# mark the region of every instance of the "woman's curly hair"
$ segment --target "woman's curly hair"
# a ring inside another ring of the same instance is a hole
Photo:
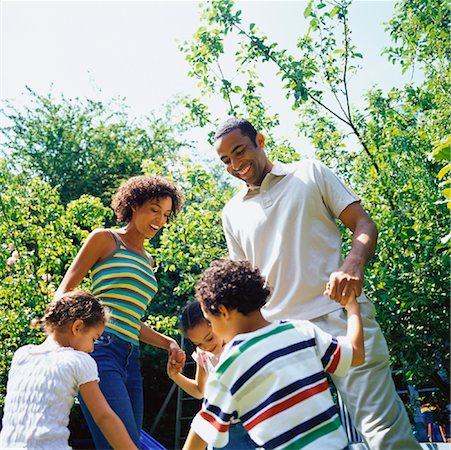
[[[245,315],[259,309],[265,305],[270,292],[258,268],[252,266],[251,263],[245,260],[217,260],[212,263],[209,268],[205,270],[196,286],[195,295],[196,299],[207,309],[214,315],[219,315],[219,305],[221,304],[230,309],[235,309],[239,312]]]
[[[113,198],[111,205],[116,215],[119,222],[130,222],[132,215],[132,207],[141,205],[148,200],[166,197],[172,198],[172,206],[170,219],[176,216],[182,208],[184,201],[184,196],[181,190],[174,184],[161,176],[151,175],[141,175],[132,177],[121,184]]]
[[[100,302],[92,294],[82,291],[73,291],[63,295],[62,297],[48,304],[44,315],[41,321],[44,325],[47,331],[53,331],[57,329],[62,329],[69,324],[78,319],[82,320],[84,324],[87,328],[106,322],[109,316],[106,310]]]

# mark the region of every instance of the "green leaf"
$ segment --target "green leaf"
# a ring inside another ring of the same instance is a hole
[[[334,7],[329,14],[330,17],[332,18],[339,12],[340,8],[338,5]]]
[[[444,161],[442,160],[449,161],[451,158],[451,135],[449,135],[444,142],[442,142],[434,147],[433,151],[428,155],[433,159],[437,161]]]
[[[439,172],[437,176],[440,180],[451,170],[451,163],[448,163],[447,165],[442,168]]]

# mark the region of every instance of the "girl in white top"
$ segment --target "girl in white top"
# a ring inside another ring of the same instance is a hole
[[[94,342],[103,332],[106,319],[106,312],[100,303],[90,294],[79,291],[66,294],[47,306],[46,312],[42,320],[48,336],[41,345],[27,345],[20,348],[14,353],[8,379],[2,428],[0,434],[0,448],[21,448],[31,450],[59,450],[70,449],[68,444],[69,432],[68,428],[69,416],[74,397],[79,390],[91,413],[114,449],[136,449],[123,424],[107,403],[98,386],[98,375],[96,363],[87,353],[93,352]]]
[[[181,330],[184,336],[192,342],[196,347],[195,351],[191,355],[196,363],[196,373],[194,379],[188,378],[181,373],[186,360],[177,363],[173,362],[168,357],[167,370],[168,376],[180,387],[187,393],[193,397],[201,400],[204,396],[205,384],[209,374],[214,370],[218,362],[222,351],[224,347],[224,341],[213,333],[210,323],[206,320],[202,312],[199,302],[195,301],[187,304],[183,312],[181,318]],[[240,422],[236,422],[230,427],[228,444],[222,449],[239,450],[255,450],[255,444],[251,439]]]

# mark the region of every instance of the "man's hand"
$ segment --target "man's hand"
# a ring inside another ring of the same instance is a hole
[[[324,294],[344,306],[349,302],[352,292],[357,297],[361,295],[362,291],[365,264],[371,259],[374,253],[377,240],[377,230],[376,226],[367,213],[364,211],[359,202],[354,202],[346,207],[342,212],[339,217],[342,222],[353,234],[352,246],[342,265],[330,275]]]
[[[348,256],[341,267],[336,271],[331,274],[323,295],[329,296],[333,300],[344,306],[350,301],[353,293],[357,297],[361,294],[362,290],[364,276],[362,264],[360,260],[354,260],[349,256]]]

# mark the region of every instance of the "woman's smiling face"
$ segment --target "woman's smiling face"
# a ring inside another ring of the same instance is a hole
[[[132,218],[130,222],[135,226],[137,230],[147,238],[150,239],[167,223],[172,211],[172,199],[168,195],[167,197],[155,198],[147,200],[141,205],[132,207]]]

